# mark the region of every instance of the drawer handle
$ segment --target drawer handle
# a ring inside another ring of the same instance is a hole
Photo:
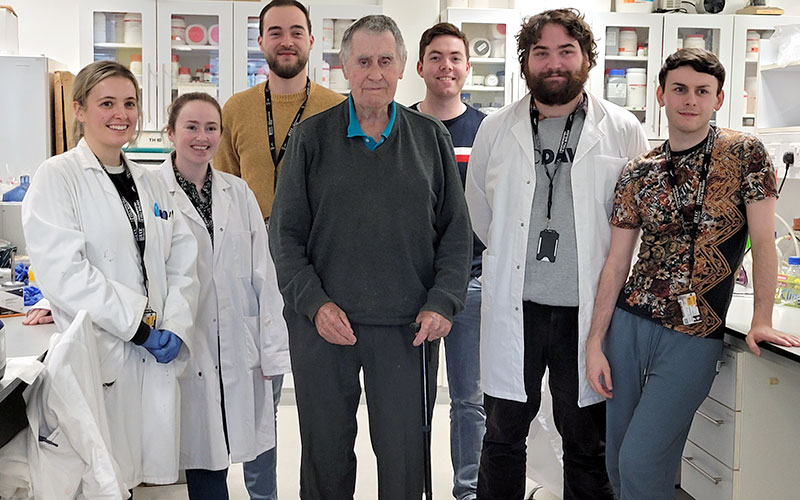
[[[682,460],[694,469],[704,477],[716,485],[722,481],[722,478],[713,476],[696,464],[695,465],[693,457],[682,456]]]
[[[724,420],[720,419],[716,419],[708,415],[700,410],[696,410],[696,414],[712,423],[713,424],[717,426],[721,426],[724,422]]]

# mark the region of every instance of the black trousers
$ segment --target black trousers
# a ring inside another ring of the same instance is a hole
[[[526,458],[526,440],[531,422],[538,412],[541,399],[541,381],[546,368],[550,369],[549,382],[552,395],[555,425],[562,437],[564,456],[564,500],[614,499],[605,468],[605,404],[601,403],[584,408],[578,408],[577,346],[578,342],[578,308],[549,306],[524,301],[524,377],[527,399],[525,403],[495,398],[486,394],[484,404],[487,415],[487,429],[483,442],[478,483],[478,500],[523,500],[525,493]]]
[[[412,347],[413,334],[408,325],[391,326],[351,324],[358,342],[352,346],[331,345],[320,336],[310,320],[286,307],[284,313],[287,323],[302,447],[301,457],[300,498],[304,500],[351,500],[354,494],[356,475],[356,459],[354,448],[357,429],[356,417],[361,391],[359,372],[363,371],[372,447],[377,459],[378,479],[378,500],[419,500],[422,495],[424,476],[423,462],[422,403],[419,347]],[[438,363],[438,341],[430,345],[429,382],[435,388]]]

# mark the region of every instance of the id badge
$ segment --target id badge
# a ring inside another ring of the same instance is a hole
[[[142,321],[146,324],[152,328],[156,328],[157,313],[148,306],[147,306],[144,311],[143,317]]]
[[[555,231],[551,229],[545,229],[540,232],[538,243],[536,259],[540,261],[547,261],[551,263],[555,262],[557,253],[559,234]]]
[[[678,296],[678,301],[680,305],[682,313],[684,325],[692,325],[701,322],[701,318],[697,301],[696,293],[691,292]]]

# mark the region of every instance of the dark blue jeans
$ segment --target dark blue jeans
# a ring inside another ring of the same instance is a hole
[[[546,367],[550,370],[549,384],[552,395],[555,425],[562,437],[564,456],[564,500],[614,499],[614,495],[608,480],[605,464],[605,407],[602,403],[583,408],[578,407],[578,370],[577,366],[578,332],[578,307],[549,306],[524,301],[524,379],[528,401],[522,402],[500,399],[486,395],[484,401],[487,417],[478,481],[478,500],[522,500],[525,492],[526,440],[531,422],[538,412],[541,399],[541,382]]]
[[[187,469],[186,474],[188,495],[190,500],[228,500],[229,496],[226,481],[228,468],[216,471],[201,469]]]

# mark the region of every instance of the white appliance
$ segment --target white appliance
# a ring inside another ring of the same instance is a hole
[[[6,182],[10,176],[18,181],[21,174],[33,174],[43,161],[53,155],[54,134],[53,127],[53,71],[66,69],[64,65],[43,56],[28,57],[23,56],[1,55],[0,61],[0,108],[2,115],[0,122],[0,180]]]

